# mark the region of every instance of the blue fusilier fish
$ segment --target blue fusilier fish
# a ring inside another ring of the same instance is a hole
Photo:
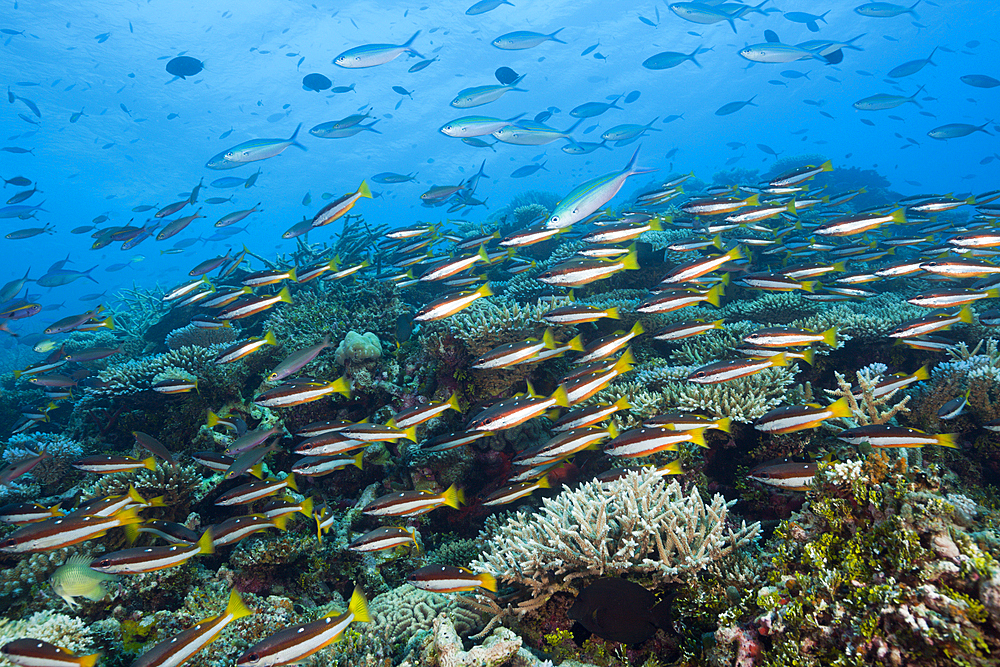
[[[767,42],[750,45],[739,51],[740,56],[753,62],[764,63],[786,63],[809,59],[816,59],[826,62],[821,55],[798,46],[789,45],[776,42]]]
[[[655,169],[644,169],[635,167],[639,149],[637,148],[629,162],[622,171],[602,176],[587,182],[574,189],[568,196],[558,203],[545,225],[548,229],[568,227],[586,218],[601,208],[615,196],[630,176],[655,171]]]
[[[506,93],[510,91],[527,92],[515,86],[523,79],[525,75],[520,75],[508,84],[480,86],[472,87],[461,90],[451,102],[451,106],[458,108],[468,108],[483,105],[494,101],[498,99]]]
[[[365,68],[384,64],[393,60],[403,53],[408,52],[422,59],[425,58],[412,48],[412,44],[420,33],[418,30],[408,41],[401,45],[385,44],[370,44],[352,48],[342,53],[333,60],[334,64],[346,68]]]
[[[297,136],[302,126],[300,122],[290,139],[255,139],[237,145],[220,154],[223,160],[230,163],[241,164],[267,159],[279,155],[288,147],[293,145],[303,150],[308,149],[297,141]],[[228,168],[226,167],[212,167],[215,157],[213,161],[208,164],[209,168]]]
[[[560,28],[552,33],[546,34],[529,31],[517,31],[505,34],[493,40],[492,45],[499,49],[508,50],[522,50],[534,47],[546,41],[552,41],[565,44],[563,40],[557,38],[556,35],[564,28]]]
[[[521,113],[506,120],[482,116],[467,116],[453,120],[442,126],[439,131],[448,136],[460,138],[484,136],[511,125],[525,114]]]

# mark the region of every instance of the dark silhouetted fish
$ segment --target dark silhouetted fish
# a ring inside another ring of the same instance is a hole
[[[302,82],[304,89],[320,92],[331,88],[333,82],[327,77],[319,73],[310,73],[303,78]]]
[[[200,73],[204,68],[204,63],[198,59],[188,56],[179,56],[172,59],[167,63],[166,68],[167,72],[182,79]]]
[[[515,71],[508,67],[500,67],[495,72],[495,76],[500,83],[504,85],[510,85],[520,77]]]
[[[640,585],[621,578],[604,578],[597,580],[580,592],[567,614],[568,618],[576,621],[588,631],[607,640],[631,644],[638,644],[650,638],[660,629],[671,631],[671,598],[658,603],[652,593]]]

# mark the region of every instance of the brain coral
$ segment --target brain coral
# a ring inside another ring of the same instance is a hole
[[[340,365],[354,364],[380,358],[382,353],[381,345],[378,337],[375,333],[369,332],[362,335],[352,330],[347,333],[335,352],[335,362]]]

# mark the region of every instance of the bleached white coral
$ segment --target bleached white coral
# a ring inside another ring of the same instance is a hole
[[[826,472],[828,479],[833,483],[837,485],[849,484],[861,477],[863,465],[863,461],[859,460],[853,461],[835,462],[828,465]]]
[[[760,524],[741,524],[735,531],[727,522],[729,504],[718,493],[707,504],[695,488],[686,494],[676,481],[666,482],[652,470],[643,470],[606,484],[594,481],[544,500],[542,509],[532,514],[516,513],[490,539],[481,558],[472,565],[474,569],[492,572],[502,580],[526,585],[535,598],[546,597],[559,590],[570,589],[572,580],[584,577],[610,576],[633,572],[656,572],[666,581],[676,581],[747,544],[758,535]]]
[[[48,611],[35,613],[26,619],[17,620],[5,618],[0,619],[0,646],[16,639],[29,638],[42,640],[76,653],[85,653],[92,650],[94,642],[86,624],[79,618]],[[12,663],[0,656],[0,667],[12,667]]]

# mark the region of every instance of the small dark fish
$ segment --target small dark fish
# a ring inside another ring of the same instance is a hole
[[[93,38],[99,42],[97,43],[104,43],[110,38],[111,34],[110,32],[106,32],[98,35]]]
[[[638,584],[621,578],[603,578],[595,581],[581,591],[567,613],[568,618],[577,622],[590,632],[606,640],[628,644],[638,644],[650,638],[661,628],[670,632],[672,623],[672,596],[659,603],[651,592]]]
[[[586,48],[581,54],[581,56],[585,56],[588,55],[597,49],[600,45],[599,41],[598,43]]]
[[[18,96],[17,99],[24,103],[32,112],[36,117],[41,118],[41,114],[36,104],[32,101],[26,98]]]
[[[767,154],[771,155],[776,158],[778,157],[779,153],[772,148],[767,145],[763,144],[757,144],[757,147],[763,152]]]
[[[1000,81],[992,77],[985,75],[965,75],[960,77],[961,81],[971,86],[981,88],[992,88],[1000,85]]]
[[[495,72],[495,76],[500,83],[504,85],[510,85],[516,81],[520,76],[515,71],[508,67],[500,67]]]
[[[120,107],[122,111],[126,113],[127,115],[131,116],[131,112],[128,109],[124,103],[120,103]]]
[[[511,178],[521,178],[529,176],[541,169],[545,169],[544,165],[545,163],[535,164],[523,166],[511,173]]]
[[[432,59],[422,60],[418,62],[411,66],[408,70],[409,73],[412,73],[420,71],[424,69],[434,62],[439,59],[436,57]]]
[[[319,92],[332,88],[332,81],[324,75],[319,73],[312,73],[305,76],[302,81],[303,87],[304,89]]]
[[[745,101],[737,101],[728,103],[716,110],[715,115],[720,116],[729,115],[738,111],[748,105],[754,106],[758,106],[752,102],[756,95]]]
[[[639,99],[640,95],[641,95],[640,91],[636,90],[629,93],[624,99],[624,103],[630,103],[634,102]]]
[[[412,99],[412,91],[408,91],[404,88],[400,86],[392,86],[392,90],[398,94],[407,96]]]
[[[174,76],[184,79],[189,76],[193,76],[204,70],[204,63],[198,59],[188,56],[179,56],[170,60],[166,66],[166,71]]]

